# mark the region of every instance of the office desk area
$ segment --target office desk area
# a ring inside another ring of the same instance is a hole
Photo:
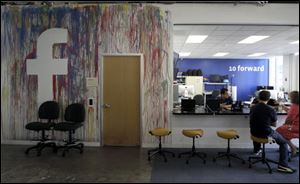
[[[231,148],[253,148],[252,142],[250,138],[250,123],[249,116],[250,108],[243,108],[243,112],[238,112],[226,111],[214,113],[206,111],[203,107],[198,107],[193,111],[181,111],[181,107],[175,107],[171,115],[171,128],[172,132],[171,136],[172,138],[171,147],[185,147],[187,148],[191,146],[190,140],[182,135],[182,129],[196,129],[201,128],[204,132],[203,136],[196,143],[196,148],[225,148],[226,144],[226,140],[222,139],[217,136],[216,131],[223,130],[234,129],[239,132],[240,138],[231,142]],[[278,118],[277,127],[278,127],[283,124],[286,118],[287,113],[285,111],[281,112],[278,112]],[[278,144],[272,144],[267,146],[271,148],[278,148]],[[276,129],[276,127],[272,128]]]
[[[172,112],[175,115],[249,115],[250,111],[250,108],[243,108],[242,111],[226,111],[212,112],[204,108],[204,106],[197,106],[194,111],[183,111],[180,106],[178,106],[174,108]],[[277,112],[277,115],[287,115],[287,112],[283,110],[279,111],[275,111]]]

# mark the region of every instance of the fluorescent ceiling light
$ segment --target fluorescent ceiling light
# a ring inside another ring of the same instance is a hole
[[[227,52],[219,52],[213,55],[214,56],[224,56],[230,54]]]
[[[181,52],[180,51],[179,56],[183,57],[188,56],[192,53],[190,52]]]
[[[189,35],[185,43],[200,43],[204,41],[207,37],[207,35]]]
[[[237,43],[241,44],[250,44],[255,43],[259,41],[269,37],[270,36],[250,36],[246,38],[245,39],[240,41],[240,42]]]
[[[289,43],[291,44],[299,44],[299,40],[295,41]]]
[[[265,53],[255,53],[247,56],[254,57],[261,56],[267,54]]]
[[[299,52],[293,54],[296,56],[300,55],[299,54]]]

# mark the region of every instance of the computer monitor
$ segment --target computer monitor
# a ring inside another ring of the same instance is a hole
[[[276,90],[266,90],[269,91],[271,95],[270,98],[273,99],[277,100],[278,99],[277,94],[278,96],[278,91]]]
[[[195,109],[196,101],[193,99],[182,99],[181,102],[181,110],[184,111],[194,111]]]
[[[192,85],[179,85],[178,88],[178,92],[179,96],[186,97],[188,97],[193,98],[194,94],[194,86]]]
[[[270,93],[270,98],[275,100],[279,99],[278,98],[277,94],[278,96],[278,91],[276,90],[268,90],[264,89],[262,90],[256,91],[255,96],[258,97],[259,93],[264,90],[271,92]]]
[[[219,112],[220,110],[220,99],[207,99],[206,104],[206,106],[209,112]]]

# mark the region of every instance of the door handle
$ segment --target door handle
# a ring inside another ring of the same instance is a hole
[[[111,108],[111,105],[109,104],[103,104],[103,108]]]

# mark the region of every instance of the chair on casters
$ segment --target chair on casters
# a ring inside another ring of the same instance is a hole
[[[237,156],[237,154],[231,153],[230,150],[230,141],[231,139],[235,139],[239,138],[238,132],[235,130],[234,130],[230,129],[232,130],[217,131],[217,135],[222,138],[225,139],[227,139],[228,142],[227,147],[227,151],[225,152],[218,152],[218,156],[213,158],[213,162],[215,162],[217,158],[226,157],[227,157],[228,161],[228,167],[231,167],[230,157],[232,157],[241,160],[243,164],[245,164],[245,160]]]
[[[251,168],[253,164],[260,162],[263,162],[261,163],[266,164],[269,170],[269,173],[272,174],[272,170],[269,164],[269,162],[274,163],[278,165],[279,163],[273,160],[266,158],[265,151],[265,144],[267,143],[271,143],[269,144],[275,143],[275,140],[272,139],[267,137],[261,138],[251,135],[251,139],[255,142],[260,143],[263,145],[262,154],[261,156],[251,156],[248,158],[249,164],[249,168]],[[252,159],[255,159],[255,161],[251,162]]]
[[[173,155],[174,158],[175,156],[176,155],[172,152],[165,150],[162,149],[161,141],[161,137],[163,136],[167,136],[167,135],[171,134],[171,131],[165,128],[156,128],[148,132],[152,135],[155,136],[157,136],[159,139],[159,147],[155,149],[149,150],[148,153],[148,161],[150,161],[152,157],[156,155],[157,154],[162,155],[164,157],[164,161],[167,162],[167,160],[165,154],[165,153],[169,153]],[[150,153],[153,152],[152,154]]]
[[[201,129],[193,129],[189,130],[184,130],[182,131],[183,135],[186,135],[184,136],[189,137],[193,139],[193,143],[192,150],[188,152],[184,152],[179,154],[178,156],[179,158],[183,155],[188,154],[189,156],[186,161],[186,164],[189,164],[189,159],[195,156],[197,156],[203,161],[204,165],[206,162],[205,157],[206,159],[206,154],[201,152],[196,152],[195,145],[195,138],[202,137],[203,135],[203,130]]]
[[[57,124],[54,126],[54,130],[68,132],[68,140],[65,141],[65,145],[57,147],[58,149],[63,148],[64,148],[62,155],[64,157],[66,152],[70,150],[69,149],[73,148],[81,150],[80,151],[80,153],[83,153],[83,149],[84,145],[83,143],[77,143],[78,139],[75,139],[72,135],[76,132],[74,131],[82,126],[83,126],[83,122],[85,121],[85,109],[83,105],[78,103],[73,103],[75,104],[68,105],[66,108],[64,116],[66,122],[61,122]]]
[[[27,124],[26,124],[25,128],[29,130],[37,131],[39,134],[40,130],[42,132],[42,136],[39,141],[36,145],[27,149],[26,148],[25,154],[29,154],[29,150],[36,149],[37,151],[37,156],[41,156],[41,151],[46,147],[53,147],[53,150],[55,153],[56,149],[56,143],[53,141],[47,138],[46,134],[45,136],[45,131],[49,131],[53,128],[54,124],[53,120],[54,120],[58,119],[59,115],[59,106],[57,102],[53,101],[46,101],[40,105],[38,112],[38,116],[40,120],[41,121],[31,122]],[[47,120],[47,122],[43,122],[43,120]]]
[[[196,105],[203,106],[204,104],[204,99],[203,95],[199,94],[198,94],[193,97],[194,101],[195,99]]]

